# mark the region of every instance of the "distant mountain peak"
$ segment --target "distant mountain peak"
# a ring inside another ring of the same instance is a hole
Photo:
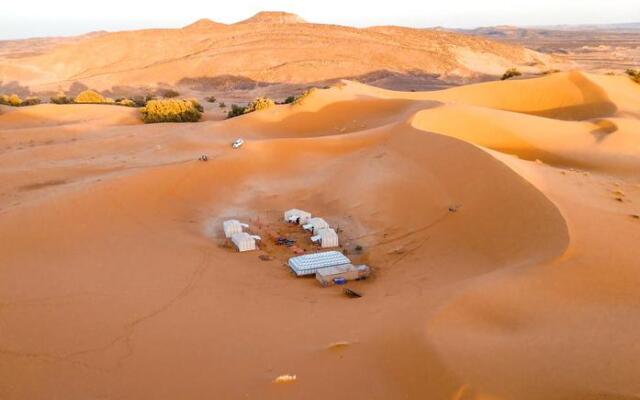
[[[248,23],[275,24],[286,24],[307,23],[304,19],[299,16],[295,14],[285,12],[271,11],[264,11],[256,14],[250,18],[240,22],[245,24]]]
[[[183,28],[183,29],[188,30],[207,30],[214,29],[218,27],[225,25],[206,18],[202,18],[204,19],[200,19],[195,22],[184,27]]]

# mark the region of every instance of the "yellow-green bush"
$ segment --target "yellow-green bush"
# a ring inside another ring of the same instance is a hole
[[[292,101],[292,104],[301,104],[305,98],[306,98],[312,94],[316,89],[317,88],[310,88],[297,97]]]
[[[135,107],[136,105],[136,104],[133,100],[126,98],[122,98],[124,99],[120,99],[116,100],[116,104],[123,106],[130,107]]]
[[[272,99],[265,97],[258,97],[248,104],[244,111],[244,113],[249,113],[255,111],[257,111],[269,108],[275,105],[275,103]]]
[[[142,118],[145,123],[176,122],[195,122],[199,120],[202,114],[197,108],[192,101],[187,100],[167,99],[162,100],[152,100],[148,101],[145,107],[141,109]]]
[[[95,91],[91,90],[85,90],[76,96],[74,100],[75,103],[83,103],[87,104],[102,103],[106,103],[110,102],[103,96],[99,93]]]
[[[12,106],[16,107],[22,105],[22,100],[18,95],[14,94],[10,95],[1,95],[0,98],[0,104]]]
[[[193,98],[191,98],[186,100],[190,101],[199,112],[204,112],[204,108],[197,99]]]

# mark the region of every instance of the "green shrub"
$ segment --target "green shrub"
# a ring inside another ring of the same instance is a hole
[[[26,99],[22,101],[21,106],[31,106],[41,104],[41,100],[39,97],[31,96],[32,97],[27,97]]]
[[[226,108],[226,104],[224,102],[220,102],[222,103],[219,103],[219,107],[222,108]]]
[[[517,76],[521,76],[522,75],[520,71],[519,71],[515,68],[508,68],[510,69],[506,70],[504,74],[502,75],[501,80],[506,80]]]
[[[300,95],[297,97],[295,99],[291,104],[302,104],[303,100],[312,94],[316,89],[317,88],[309,88]]]
[[[75,103],[84,104],[92,104],[109,103],[108,99],[103,96],[97,92],[92,90],[85,90],[76,96],[74,100]]]
[[[289,104],[293,103],[296,99],[296,97],[294,96],[289,96],[284,100],[283,104]]]
[[[262,110],[267,109],[275,105],[275,103],[272,99],[265,97],[258,97],[248,104],[243,113],[248,113]]]
[[[187,100],[169,99],[165,99],[163,100],[152,100],[148,101],[145,107],[141,109],[142,118],[145,123],[174,122],[195,122],[199,120],[202,114],[197,108],[192,101]]]
[[[167,89],[169,90],[165,90],[162,95],[165,98],[174,98],[179,96],[180,94],[180,93],[172,89]]]
[[[630,78],[633,81],[637,83],[640,83],[640,70],[636,69],[627,69],[625,72]]]
[[[235,104],[231,104],[231,109],[227,114],[227,118],[231,118],[239,116],[244,114],[246,110],[246,107],[239,106]]]
[[[19,106],[23,103],[20,97],[15,94],[11,94],[13,95],[1,95],[0,98],[0,104],[11,106],[15,106],[13,107]]]
[[[204,112],[204,108],[203,107],[199,102],[197,99],[196,99],[190,98],[192,99],[186,99],[191,102],[196,109],[201,113]]]
[[[205,96],[205,101],[209,102],[210,103],[215,103],[217,100],[215,96],[207,96],[206,98]]]
[[[73,98],[68,97],[62,93],[50,98],[50,102],[56,104],[69,104],[73,102]]]

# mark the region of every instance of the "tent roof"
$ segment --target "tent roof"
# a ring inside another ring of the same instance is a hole
[[[297,275],[303,275],[313,273],[319,269],[339,265],[350,264],[351,261],[341,253],[337,251],[328,251],[330,252],[313,253],[291,258],[289,260],[289,265]]]

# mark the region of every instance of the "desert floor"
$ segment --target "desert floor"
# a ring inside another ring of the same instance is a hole
[[[43,105],[20,108],[0,107],[0,399],[569,399],[636,399],[640,394],[640,245],[640,87],[625,77],[597,75],[573,71],[532,79],[478,84],[431,92],[394,92],[350,82],[313,93],[300,104],[281,106],[226,121],[207,120],[193,124],[140,124],[136,109],[97,105]],[[368,263],[375,270],[372,279],[348,284],[365,295],[359,299],[346,298],[338,287],[321,288],[314,279],[295,279],[283,265],[289,255],[274,249],[240,254],[223,245],[221,221],[230,216],[280,229],[283,209],[304,208],[340,227],[343,247],[355,261]],[[272,383],[281,374],[297,375],[294,383]],[[245,138],[245,147],[235,151],[228,145],[237,137]],[[206,152],[209,162],[196,160]],[[270,261],[258,258],[270,252]]]

